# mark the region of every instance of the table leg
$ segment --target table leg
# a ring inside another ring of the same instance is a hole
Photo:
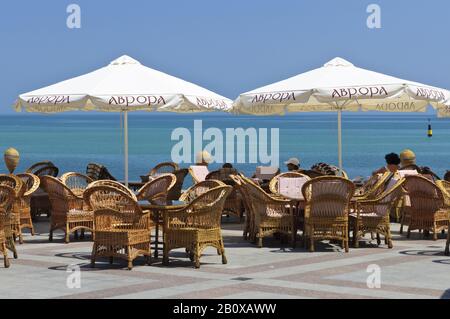
[[[156,213],[155,219],[157,222],[156,221],[155,234],[155,247],[154,258],[158,258],[158,251],[159,233],[159,227],[160,213],[158,209],[155,213]]]

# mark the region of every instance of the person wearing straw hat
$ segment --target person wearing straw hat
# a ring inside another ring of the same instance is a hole
[[[416,170],[420,173],[420,169],[416,164],[416,157],[415,153],[411,150],[409,149],[404,149],[400,154],[400,162],[401,170]]]

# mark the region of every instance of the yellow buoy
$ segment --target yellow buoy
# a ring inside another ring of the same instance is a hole
[[[431,124],[429,119],[428,129],[427,132],[427,136],[430,137],[434,136],[433,135]]]

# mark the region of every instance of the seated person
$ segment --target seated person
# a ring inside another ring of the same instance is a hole
[[[448,170],[444,176],[444,180],[448,182],[450,182],[450,169],[449,172]]]
[[[293,172],[298,172],[300,169],[300,162],[298,158],[297,158],[294,157],[289,159],[285,162],[284,163],[287,167],[288,171]]]
[[[420,167],[416,165],[416,157],[413,151],[406,149],[400,154],[401,163],[401,167],[400,170],[415,170],[420,174],[429,179],[432,181],[440,180],[439,176],[438,176],[428,167]]]
[[[373,172],[372,175],[383,174],[387,172],[389,172],[394,173],[398,171],[400,162],[401,162],[400,157],[395,153],[390,153],[385,155],[385,160],[387,165]]]
[[[416,165],[416,158],[415,154],[412,150],[408,149],[404,149],[400,154],[400,169],[398,170],[415,170],[420,173],[421,170],[419,166]]]

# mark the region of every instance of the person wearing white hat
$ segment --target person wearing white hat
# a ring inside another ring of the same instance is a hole
[[[206,151],[200,151],[202,152],[198,152],[196,156],[196,165],[201,165],[208,166],[208,165],[211,161],[211,155]]]
[[[300,168],[300,162],[298,158],[293,157],[293,158],[288,159],[284,164],[288,166],[287,167],[288,171],[298,171]]]

